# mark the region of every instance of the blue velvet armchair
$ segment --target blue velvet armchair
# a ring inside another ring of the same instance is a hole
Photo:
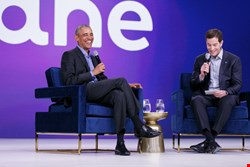
[[[171,126],[173,134],[173,149],[176,149],[177,149],[179,153],[181,149],[180,144],[180,140],[181,136],[198,136],[202,134],[198,126],[191,108],[190,103],[191,98],[192,94],[192,90],[190,86],[191,73],[182,73],[180,77],[180,89],[173,93],[171,97],[172,100],[175,104],[175,114],[171,118]],[[241,101],[241,105],[234,107],[228,122],[222,130],[220,136],[237,136],[242,137],[242,146],[241,150],[244,150],[244,141],[245,137],[250,136],[250,111],[248,110],[249,106],[249,93],[244,92],[240,94]],[[216,107],[208,107],[207,110],[208,116],[212,124],[215,118]],[[175,137],[177,136],[178,145],[177,148],[175,146]]]
[[[78,136],[78,147],[77,151],[79,155],[81,152],[81,142],[82,134],[91,134],[95,135],[96,142],[96,146],[95,150],[98,151],[98,136],[106,134],[115,134],[114,121],[112,115],[112,108],[94,103],[90,103],[86,102],[86,97],[85,86],[81,85],[64,86],[61,79],[61,75],[60,68],[54,67],[50,67],[46,72],[46,76],[48,87],[35,89],[35,98],[49,98],[52,100],[52,104],[49,106],[48,111],[42,112],[36,112],[35,119],[36,147],[36,151],[39,151],[38,146],[38,136],[44,134],[74,135]],[[134,133],[134,127],[131,120],[127,118],[126,123],[126,133]],[[142,89],[133,89],[135,95],[138,99],[141,104],[143,99]],[[70,99],[71,105],[69,106],[65,105],[65,98]],[[142,120],[143,115],[143,111],[139,111],[139,116]]]

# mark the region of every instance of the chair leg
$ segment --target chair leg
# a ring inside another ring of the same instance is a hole
[[[175,135],[173,133],[172,138],[172,148],[175,149]]]
[[[98,134],[96,134],[95,137],[95,148],[96,152],[97,152],[99,148],[98,147]]]
[[[242,151],[246,150],[245,149],[245,137],[243,135],[242,140]]]
[[[140,137],[138,140],[137,150],[139,153],[143,153],[142,152],[141,148],[142,140]]]
[[[38,135],[39,134],[35,133],[35,151],[38,152]]]
[[[180,151],[180,134],[178,132],[178,154]]]
[[[78,135],[78,152],[79,156],[81,152],[81,148],[82,138],[82,134],[80,132]]]

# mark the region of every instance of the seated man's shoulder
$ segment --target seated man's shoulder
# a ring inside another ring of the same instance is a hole
[[[228,51],[224,51],[225,54],[232,59],[239,59],[239,57],[235,54]]]

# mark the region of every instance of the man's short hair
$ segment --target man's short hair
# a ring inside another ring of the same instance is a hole
[[[206,39],[210,39],[215,37],[219,39],[218,40],[220,43],[223,39],[223,36],[222,31],[221,31],[218,29],[211,29],[207,31],[205,37]]]
[[[79,33],[80,29],[84,27],[91,28],[89,25],[84,24],[82,25],[77,26],[76,30],[75,31],[75,35],[77,35]]]

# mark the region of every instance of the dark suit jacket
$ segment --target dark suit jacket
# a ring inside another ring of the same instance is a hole
[[[219,86],[221,90],[225,90],[227,91],[229,95],[238,95],[240,90],[242,86],[242,67],[241,63],[240,58],[233,54],[227,51],[223,50],[223,54],[220,68],[219,77]],[[194,92],[193,95],[201,94],[205,95],[204,91],[208,89],[210,77],[210,75],[206,75],[205,79],[203,81],[199,81],[200,67],[201,69],[202,64],[206,61],[204,53],[196,58],[194,65],[193,74],[192,72],[191,86]]]
[[[79,48],[77,47],[69,51],[64,52],[62,57],[61,64],[62,78],[65,85],[75,85],[86,84],[93,80],[93,77],[91,76],[89,67],[87,62],[83,54]],[[101,74],[100,74],[96,76],[98,80],[108,79],[107,78],[102,72]],[[93,56],[91,56],[91,57],[94,67],[98,64],[96,58]]]

